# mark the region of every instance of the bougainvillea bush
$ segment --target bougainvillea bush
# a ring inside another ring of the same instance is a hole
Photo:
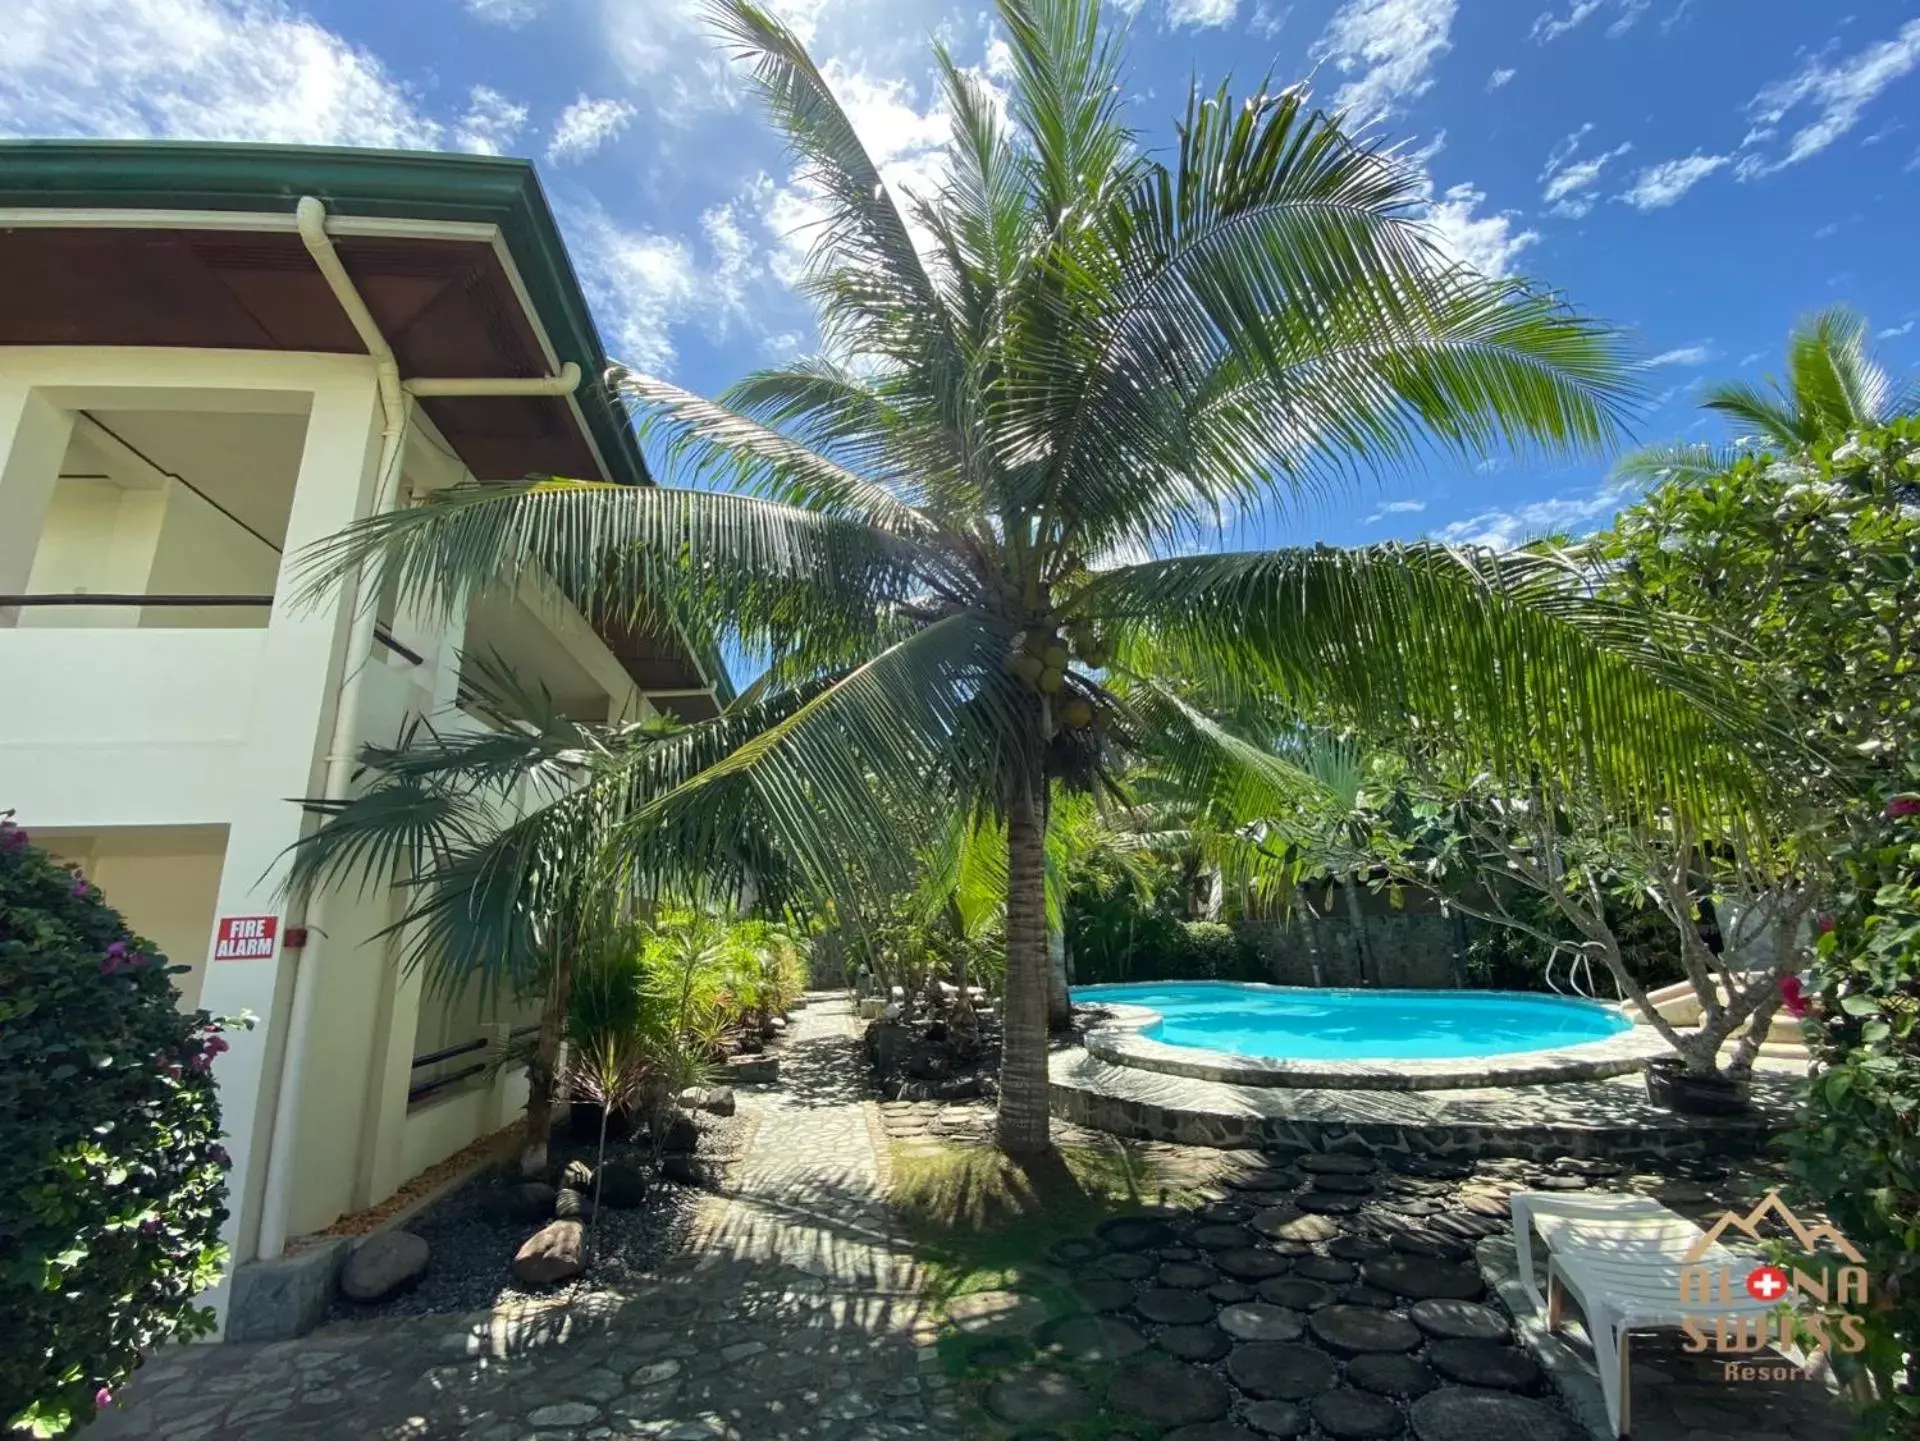
[[[208,1332],[213,1315],[192,1300],[218,1272],[226,1169],[211,1064],[226,1044],[211,1016],[179,1012],[165,959],[133,933],[92,884],[31,843],[26,832],[0,813],[0,1418],[14,1435],[61,1436],[93,1418],[154,1342]]]

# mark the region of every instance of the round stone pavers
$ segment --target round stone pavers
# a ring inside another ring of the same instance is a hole
[[[1313,1177],[1313,1189],[1317,1192],[1341,1193],[1364,1196],[1372,1193],[1375,1185],[1374,1179],[1367,1175],[1323,1174]]]
[[[1415,1324],[1389,1311],[1371,1307],[1337,1304],[1314,1311],[1308,1319],[1308,1326],[1315,1340],[1341,1356],[1353,1356],[1375,1352],[1404,1353],[1419,1347],[1423,1338]]]
[[[1219,1312],[1217,1323],[1221,1330],[1239,1341],[1294,1341],[1300,1339],[1305,1327],[1305,1319],[1299,1312],[1261,1302],[1228,1305]]]
[[[1245,1394],[1258,1399],[1301,1400],[1333,1388],[1339,1373],[1333,1360],[1323,1352],[1305,1344],[1281,1342],[1254,1342],[1237,1346],[1227,1360],[1227,1373]]]
[[[1339,1153],[1310,1153],[1300,1157],[1295,1164],[1299,1170],[1315,1175],[1345,1175],[1354,1176],[1370,1174],[1376,1170],[1376,1162],[1371,1158]]]
[[[1393,1403],[1379,1396],[1349,1388],[1342,1388],[1317,1395],[1310,1404],[1311,1414],[1322,1430],[1336,1441],[1385,1441],[1401,1434],[1403,1424],[1401,1414]]]
[[[1293,1438],[1304,1435],[1310,1427],[1310,1418],[1303,1408],[1289,1401],[1267,1400],[1253,1403],[1244,1408],[1243,1415],[1248,1425],[1264,1437]]]
[[[1231,1305],[1253,1300],[1258,1295],[1253,1287],[1244,1282],[1233,1280],[1219,1281],[1206,1289],[1209,1298],[1222,1305]]]
[[[1282,1276],[1261,1283],[1256,1290],[1261,1299],[1276,1306],[1298,1311],[1309,1311],[1334,1303],[1337,1294],[1325,1284],[1302,1278]]]
[[[986,1408],[1001,1420],[1017,1426],[1028,1426],[1080,1420],[1092,1415],[1096,1408],[1093,1398],[1078,1381],[1061,1371],[1031,1367],[995,1381],[987,1390],[985,1400]]]
[[[1440,1386],[1440,1380],[1431,1369],[1408,1356],[1400,1354],[1374,1353],[1355,1357],[1346,1367],[1346,1378],[1351,1385],[1379,1395],[1410,1398],[1424,1395]]]
[[[1473,1267],[1426,1257],[1394,1253],[1365,1261],[1362,1266],[1362,1274],[1367,1282],[1397,1295],[1417,1300],[1432,1299],[1476,1300],[1484,1293],[1484,1286],[1478,1273]]]
[[[1502,1392],[1466,1387],[1444,1387],[1413,1402],[1409,1415],[1415,1441],[1560,1441],[1576,1441],[1582,1434],[1562,1415],[1544,1403]]]
[[[1341,1226],[1326,1215],[1308,1214],[1293,1205],[1282,1205],[1258,1211],[1248,1223],[1252,1229],[1272,1239],[1309,1243],[1330,1240],[1341,1234]]]
[[[1196,1325],[1211,1321],[1215,1310],[1214,1304],[1203,1294],[1193,1291],[1158,1288],[1143,1292],[1135,1298],[1134,1309],[1143,1318],[1156,1324],[1169,1325]]]
[[[1306,1256],[1298,1259],[1293,1266],[1293,1275],[1332,1285],[1340,1285],[1352,1282],[1356,1275],[1356,1266],[1351,1262],[1323,1256]]]
[[[1154,1339],[1154,1344],[1162,1350],[1183,1360],[1204,1363],[1215,1361],[1226,1355],[1232,1346],[1231,1338],[1216,1325],[1184,1325],[1164,1327]]]
[[[1040,1349],[1073,1363],[1096,1364],[1118,1360],[1145,1350],[1148,1343],[1136,1328],[1121,1318],[1105,1315],[1067,1317],[1048,1323],[1037,1332],[1035,1342]]]
[[[1177,1235],[1173,1227],[1164,1221],[1149,1217],[1123,1217],[1103,1221],[1096,1229],[1097,1236],[1111,1250],[1123,1252],[1138,1252],[1176,1244]]]
[[[1228,1420],[1192,1424],[1164,1433],[1160,1441],[1260,1441],[1259,1433],[1247,1429]]]
[[[1098,1262],[1095,1268],[1100,1273],[1113,1278],[1130,1282],[1144,1280],[1154,1274],[1158,1263],[1151,1257],[1135,1253],[1120,1253],[1107,1256]]]
[[[1242,1224],[1215,1224],[1198,1226],[1189,1236],[1190,1243],[1201,1250],[1211,1252],[1235,1250],[1253,1246],[1259,1238]]]
[[[1135,1294],[1134,1287],[1128,1282],[1106,1276],[1089,1276],[1074,1283],[1071,1291],[1079,1303],[1088,1310],[1096,1312],[1110,1312],[1123,1310],[1132,1304]]]
[[[1155,1279],[1159,1286],[1176,1289],[1191,1290],[1204,1290],[1220,1279],[1219,1273],[1208,1265],[1191,1262],[1166,1262],[1158,1268]]]
[[[1320,1216],[1351,1215],[1359,1211],[1365,1203],[1365,1197],[1337,1192],[1315,1190],[1301,1193],[1294,1198],[1294,1203],[1300,1210]]]
[[[1408,1316],[1426,1334],[1437,1339],[1460,1339],[1498,1342],[1507,1340],[1512,1328],[1504,1315],[1488,1306],[1461,1300],[1433,1299],[1416,1302],[1408,1310]]]
[[[1294,1259],[1269,1250],[1253,1247],[1247,1247],[1219,1252],[1213,1256],[1214,1266],[1227,1275],[1244,1281],[1257,1282],[1288,1272],[1294,1264]]]
[[[1469,1386],[1516,1391],[1531,1391],[1539,1384],[1541,1369],[1525,1351],[1492,1341],[1465,1339],[1433,1341],[1427,1350],[1427,1360],[1432,1367],[1447,1379]]]
[[[1181,1426],[1218,1420],[1226,1416],[1232,1405],[1232,1394],[1219,1376],[1210,1371],[1176,1361],[1151,1361],[1121,1371],[1108,1386],[1107,1401],[1108,1406],[1162,1426]]]

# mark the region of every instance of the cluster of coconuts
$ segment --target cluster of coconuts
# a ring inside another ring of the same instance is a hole
[[[1111,646],[1088,626],[1080,622],[1068,627],[1064,636],[1053,628],[1027,631],[1020,647],[1008,658],[1008,670],[1044,697],[1055,697],[1064,689],[1068,663],[1074,656],[1090,668],[1100,669],[1112,662]],[[1081,728],[1094,723],[1095,709],[1087,697],[1075,694],[1060,703],[1053,713],[1060,724],[1069,728]]]

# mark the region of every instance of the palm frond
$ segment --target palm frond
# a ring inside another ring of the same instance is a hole
[[[1736,463],[1741,453],[1739,447],[1706,443],[1680,443],[1645,447],[1630,453],[1617,462],[1611,475],[1619,482],[1643,486],[1652,486],[1666,483],[1689,484],[1724,473]]]

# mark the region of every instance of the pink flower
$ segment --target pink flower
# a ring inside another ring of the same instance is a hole
[[[189,1057],[188,1064],[193,1071],[198,1074],[204,1074],[208,1072],[212,1064],[212,1056],[205,1052]]]
[[[1920,795],[1905,794],[1894,797],[1888,801],[1885,810],[1886,817],[1890,819],[1901,819],[1920,814]]]
[[[1804,1018],[1809,1012],[1809,1006],[1800,977],[1794,973],[1780,977],[1779,986],[1786,1008],[1791,1016],[1797,1019]]]
[[[70,896],[77,899],[84,899],[89,894],[89,886],[83,875],[76,873],[75,878],[70,888]]]
[[[109,1388],[102,1386],[95,1393],[94,1402],[97,1409],[104,1410],[113,1405],[113,1397]]]
[[[1836,923],[1834,917],[1829,914],[1822,914],[1816,918],[1816,929],[1821,934],[1828,934],[1834,931]]]

